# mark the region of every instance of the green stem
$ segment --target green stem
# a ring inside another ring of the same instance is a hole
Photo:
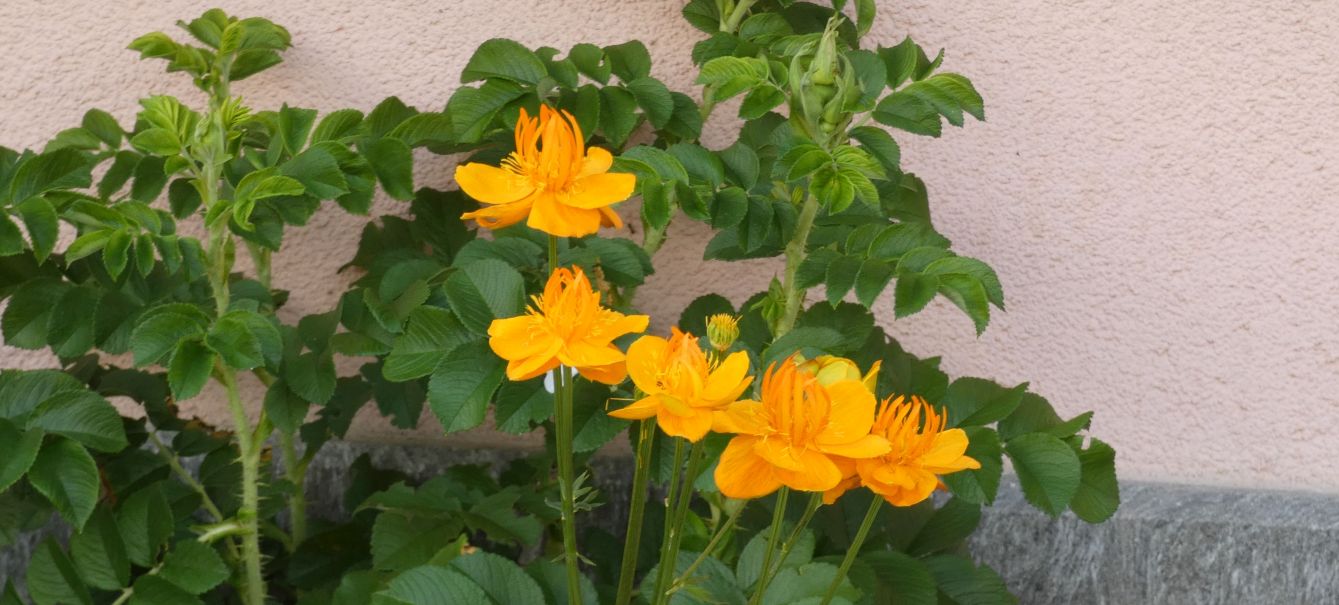
[[[701,440],[692,445],[688,458],[687,469],[683,476],[675,506],[670,535],[668,555],[661,558],[661,580],[657,582],[655,597],[657,603],[668,602],[670,582],[677,567],[677,558],[682,539],[682,531],[693,496],[693,486],[700,472],[703,461],[704,444]]]
[[[783,285],[784,299],[783,313],[773,331],[774,339],[779,338],[793,328],[803,303],[805,290],[799,287],[797,281],[798,271],[806,256],[807,240],[815,219],[819,205],[816,197],[809,193],[805,199],[798,217],[793,237],[785,249],[786,266]]]
[[[305,484],[307,465],[304,460],[299,458],[296,453],[295,441],[292,435],[281,431],[279,437],[285,468],[285,476],[294,486],[294,490],[288,501],[290,529],[289,534],[294,549],[304,541],[307,531],[307,517],[305,491]]]
[[[676,567],[672,563],[667,565],[671,545],[673,538],[673,523],[674,513],[677,509],[678,491],[683,470],[684,454],[684,440],[676,438],[667,497],[665,503],[662,538],[656,578],[652,600],[653,604],[658,602],[671,574],[668,570]]]
[[[225,517],[202,484],[181,465],[179,458],[175,452],[157,436],[156,430],[148,430],[147,435],[157,451],[177,477],[200,496],[202,505],[216,523],[222,522]],[[237,561],[240,557],[235,542],[229,539],[224,544],[231,558]]]
[[[582,604],[581,596],[580,575],[575,524],[574,466],[572,442],[573,438],[573,410],[572,369],[566,366],[559,366],[555,395],[555,436],[561,499],[561,524],[567,580],[568,603]],[[556,257],[556,252],[551,248],[551,258]]]
[[[236,516],[243,527],[242,542],[242,553],[244,566],[246,602],[250,605],[264,605],[266,590],[261,563],[260,538],[258,514],[259,506],[259,480],[260,450],[254,439],[244,406],[240,398],[236,375],[233,369],[220,362],[217,367],[218,374],[227,392],[229,408],[232,412],[242,467],[242,502]]]
[[[741,0],[734,10],[720,25],[720,31],[727,33],[734,33],[738,28],[744,17],[746,16],[749,9],[758,0]]]
[[[769,533],[768,544],[760,570],[760,574],[755,586],[755,592],[749,602],[752,605],[761,603],[766,587],[767,576],[765,571],[770,569],[773,556],[777,546],[781,527],[785,514],[789,491],[788,487],[782,486],[778,492]]]
[[[266,290],[271,289],[272,283],[272,273],[271,250],[255,243],[247,241],[246,245],[253,262],[258,280]]]
[[[821,605],[828,605],[834,597],[862,546],[877,517],[883,501],[881,497],[875,496],[872,500],[864,519],[840,566],[837,573],[821,601]]]
[[[763,581],[765,586],[785,564],[788,557],[815,513],[822,504],[822,492],[813,492],[805,511],[793,529],[791,534],[784,543],[774,569],[765,570],[767,580]]]
[[[714,551],[724,537],[730,534],[745,506],[738,506],[716,530],[705,548],[685,570],[674,580],[668,592],[672,594],[682,588],[695,571]]]
[[[629,516],[615,605],[627,605],[631,600],[639,552],[642,527],[647,498],[647,488],[649,480],[650,460],[655,433],[655,420],[641,420],[638,445],[635,456],[635,468],[631,492]]]

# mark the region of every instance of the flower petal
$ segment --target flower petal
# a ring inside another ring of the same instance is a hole
[[[731,404],[724,411],[718,411],[713,414],[713,431],[723,433],[732,433],[750,435],[761,435],[767,427],[761,415],[764,405],[756,401],[746,400]]]
[[[652,394],[658,393],[660,389],[657,383],[657,377],[658,369],[664,366],[668,341],[662,337],[650,335],[641,337],[630,346],[626,354],[629,374],[634,384],[645,393]]]
[[[741,499],[758,498],[771,494],[782,485],[772,466],[754,453],[754,443],[758,439],[748,436],[740,436],[732,439],[721,455],[714,476],[717,487],[725,497]]]
[[[480,226],[491,229],[500,229],[520,222],[527,217],[531,209],[531,204],[528,198],[516,202],[491,206],[487,206],[475,211],[464,213],[459,217],[463,220],[475,220]]]
[[[558,367],[559,363],[556,357],[548,357],[540,355],[509,361],[506,370],[507,379],[518,382],[532,379],[547,373]]]
[[[578,372],[584,377],[590,380],[610,385],[616,385],[624,381],[627,375],[626,364],[620,360],[620,362],[604,366],[590,366],[577,368]]]
[[[795,456],[800,466],[799,470],[778,469],[777,474],[784,484],[796,490],[825,492],[837,486],[843,478],[842,473],[829,457],[819,452],[811,450],[802,450]]]
[[[630,420],[642,420],[656,416],[660,407],[659,403],[655,397],[645,397],[623,408],[610,411],[607,414],[612,417]]]
[[[579,237],[596,233],[600,225],[601,215],[599,211],[571,207],[561,203],[551,194],[545,193],[537,196],[527,222],[530,227],[555,236],[564,237]]]
[[[702,394],[702,399],[715,403],[730,403],[737,399],[753,380],[747,376],[749,368],[749,361],[747,353],[741,351],[729,355],[709,376]]]
[[[585,156],[580,170],[575,178],[582,178],[588,176],[605,173],[612,167],[613,157],[610,152],[602,148],[596,147],[591,147],[585,150]]]
[[[512,360],[534,355],[551,348],[556,339],[543,337],[542,322],[529,314],[515,317],[493,320],[488,329],[490,348],[502,359]]]
[[[945,474],[965,469],[973,469],[980,468],[979,462],[972,458],[964,455],[969,443],[966,433],[961,429],[950,429],[935,436],[932,446],[928,451],[921,455],[918,461],[926,470],[938,474]]]
[[[856,459],[872,458],[886,454],[891,450],[891,445],[885,438],[875,435],[867,435],[855,441],[842,444],[820,445],[819,449],[825,453]]]
[[[623,224],[621,217],[611,208],[606,206],[598,209],[601,219],[601,227],[621,228]]]
[[[624,353],[613,345],[596,343],[583,340],[570,341],[558,354],[560,361],[569,367],[578,368],[596,366],[607,366],[613,364],[622,363],[625,359]]]
[[[632,195],[636,182],[636,175],[625,173],[603,173],[578,178],[573,184],[566,198],[561,201],[568,206],[576,208],[596,209],[627,200]]]
[[[854,442],[869,434],[874,420],[876,402],[874,397],[860,381],[846,380],[829,385],[827,389],[831,399],[831,409],[827,426],[817,435],[816,440],[820,446],[827,446]]]
[[[529,179],[507,169],[479,163],[469,163],[456,167],[455,178],[462,191],[474,199],[487,204],[507,204],[523,199],[535,191]]]
[[[667,414],[658,414],[657,419],[658,425],[667,435],[684,438],[694,443],[700,440],[709,432],[712,422],[712,412],[705,410],[698,410],[689,415]]]

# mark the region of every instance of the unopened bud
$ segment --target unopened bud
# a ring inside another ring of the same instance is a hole
[[[707,336],[712,347],[719,352],[724,352],[730,349],[740,334],[738,317],[723,313],[710,316],[707,321]]]

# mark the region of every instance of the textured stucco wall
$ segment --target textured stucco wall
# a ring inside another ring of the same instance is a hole
[[[1334,208],[1339,150],[1339,8],[1321,0],[1257,0],[1250,2],[1118,0],[948,2],[888,1],[874,29],[890,45],[909,32],[925,46],[949,48],[946,68],[970,75],[986,98],[989,122],[952,130],[940,141],[903,137],[905,162],[929,183],[938,225],[962,253],[985,259],[1001,272],[1009,306],[979,340],[962,314],[940,301],[922,315],[892,323],[890,301],[881,302],[888,327],[919,355],[943,354],[948,371],[1030,383],[1067,413],[1096,408],[1095,432],[1118,448],[1122,476],[1167,481],[1339,491],[1339,330],[1339,219]],[[263,14],[291,28],[296,45],[283,66],[235,86],[252,106],[370,107],[389,94],[425,109],[443,105],[470,51],[482,40],[498,35],[564,48],[577,41],[612,43],[635,37],[646,41],[656,59],[655,73],[679,91],[690,89],[689,48],[700,35],[681,21],[674,0],[514,0],[277,2],[238,0],[220,4],[232,14]],[[138,97],[151,93],[191,94],[183,77],[161,73],[162,63],[140,63],[124,47],[134,36],[196,15],[209,5],[179,1],[95,2],[8,0],[0,20],[0,145],[36,146],[96,105],[130,121]],[[725,265],[700,261],[706,230],[683,221],[657,259],[660,271],[640,299],[662,327],[696,296],[717,289],[741,299],[765,287],[776,267],[767,263]],[[276,285],[295,291],[286,318],[328,309],[349,279],[334,272],[352,253],[362,219],[329,210],[289,236],[292,248],[275,262]],[[419,185],[447,186],[450,164],[434,156],[422,156]],[[0,348],[0,367],[37,366],[48,358]],[[724,144],[733,125],[719,111],[708,145]],[[369,417],[358,436],[375,439],[393,434]],[[197,413],[222,420],[216,398],[195,401]],[[397,203],[382,200],[374,211],[397,211]],[[434,422],[415,437],[434,440]]]

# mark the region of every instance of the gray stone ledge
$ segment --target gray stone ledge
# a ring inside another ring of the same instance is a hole
[[[1123,482],[1121,510],[1108,522],[1093,527],[1068,514],[1054,520],[1026,504],[1016,483],[1006,478],[997,502],[987,510],[970,546],[975,558],[994,567],[1023,604],[1339,604],[1339,496],[1299,492],[1239,490],[1153,483]],[[347,485],[346,471],[358,456],[367,453],[376,467],[394,468],[414,478],[427,478],[454,464],[477,463],[498,467],[529,452],[511,449],[460,449],[339,442],[327,445],[310,466],[308,493],[313,515],[328,518],[343,517],[342,495]],[[593,462],[608,504],[600,518],[617,522],[624,518],[630,467],[627,457],[598,456]],[[46,532],[69,533],[60,527],[29,535],[0,552],[0,578],[21,574],[32,548]]]

